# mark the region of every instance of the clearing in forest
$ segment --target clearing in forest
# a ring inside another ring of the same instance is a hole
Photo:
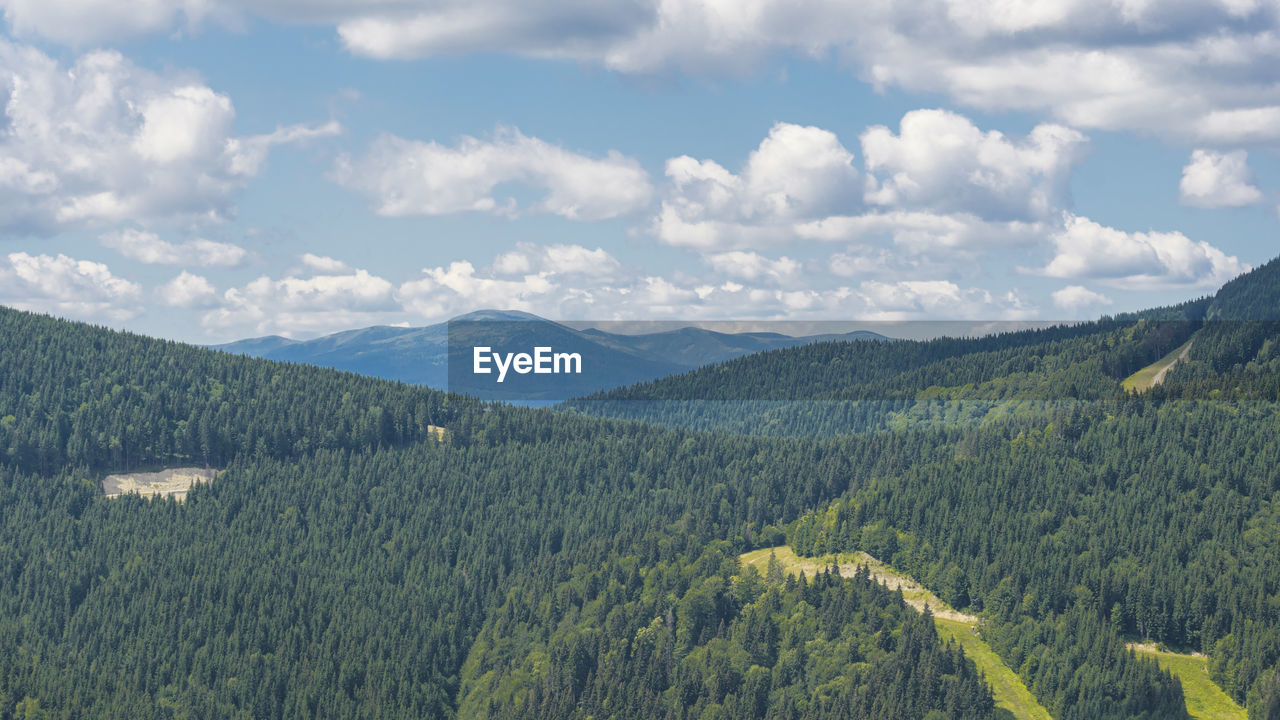
[[[957,642],[982,673],[992,690],[997,706],[1008,710],[1021,720],[1053,720],[1048,712],[1041,706],[1022,681],[980,637],[978,627],[979,619],[975,616],[957,611],[909,577],[863,552],[845,553],[820,557],[797,556],[789,545],[747,552],[739,557],[741,564],[754,566],[763,575],[767,573],[771,554],[778,559],[785,573],[794,574],[804,573],[810,577],[836,564],[842,576],[849,577],[862,565],[867,566],[873,578],[891,590],[901,590],[905,602],[921,612],[927,606],[933,614],[936,627],[941,637]]]
[[[172,468],[156,472],[119,474],[107,475],[102,482],[103,492],[108,499],[127,494],[137,494],[144,497],[171,496],[180,501],[184,500],[189,490],[194,484],[212,481],[221,471],[208,468]]]
[[[1188,340],[1185,344],[1174,350],[1156,362],[1140,370],[1124,380],[1122,386],[1123,390],[1141,392],[1161,383],[1167,373],[1178,361],[1186,358],[1192,344],[1192,340]]]
[[[1225,692],[1211,680],[1204,655],[1197,653],[1184,654],[1160,650],[1151,644],[1130,643],[1129,647],[1139,654],[1155,659],[1161,668],[1173,674],[1181,683],[1187,710],[1191,717],[1197,720],[1247,720],[1246,710],[1240,706]]]

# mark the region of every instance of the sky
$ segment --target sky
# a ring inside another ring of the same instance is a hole
[[[259,0],[1,0],[0,101],[0,304],[191,342],[212,343],[271,334],[302,338],[368,325],[426,325],[481,308],[521,310],[560,320],[1077,320],[1197,298],[1280,252],[1280,3],[1251,0],[953,0],[837,2],[830,0]]]

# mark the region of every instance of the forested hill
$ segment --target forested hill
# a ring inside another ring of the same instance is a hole
[[[1214,681],[1261,719],[1280,716],[1280,416],[1274,394],[1280,363],[1271,324],[1208,320],[1214,302],[1260,303],[1266,294],[1245,280],[1226,295],[1141,315],[1000,338],[843,346],[863,360],[831,378],[858,377],[831,390],[905,403],[855,434],[831,432],[825,439],[705,432],[495,405],[340,372],[239,357],[0,309],[0,717],[271,718],[297,717],[674,718],[1000,717],[986,688],[957,649],[942,645],[928,623],[865,577],[761,578],[737,566],[740,552],[787,543],[806,555],[862,550],[909,573],[954,607],[981,616],[983,636],[1057,720],[1186,717],[1178,681],[1125,647],[1140,640],[1207,654]],[[227,470],[183,501],[104,498],[97,482],[109,471],[207,464]],[[1121,390],[1120,379],[1190,340],[1192,349],[1159,386],[1140,394]],[[824,372],[817,346],[768,354],[769,362],[810,357],[814,393]],[[930,397],[975,416],[930,415]],[[795,414],[771,417],[785,425],[815,403],[782,401]],[[765,381],[766,373],[742,364],[742,384]]]
[[[1202,325],[1211,299],[1206,298],[1176,306],[1078,324],[976,337],[852,344],[823,343],[748,356],[717,365],[571,401],[565,407],[585,414],[642,420],[661,424],[758,434],[783,434],[813,437],[898,428],[929,420],[981,423],[993,412],[1027,411],[1032,404],[1091,401],[1120,393],[1122,379],[1185,343]]]
[[[1208,319],[1237,322],[1248,321],[1280,321],[1280,258],[1275,258],[1267,263],[1226,283],[1215,295],[1207,313]]]
[[[999,333],[982,337],[851,344],[824,343],[769,351],[660,379],[593,395],[576,404],[579,409],[623,408],[617,401],[708,401],[778,403],[802,401],[846,401],[867,402],[914,399],[926,391],[974,386],[968,397],[1001,398],[1015,397],[1094,399],[1119,391],[1121,380],[1182,344],[1201,328],[1212,326],[1213,339],[1199,344],[1196,357],[1212,359],[1215,369],[1252,360],[1280,317],[1280,257],[1227,283],[1215,295],[1175,306],[1113,316],[1091,322],[1041,329]]]
[[[842,717],[861,708],[887,718],[918,718],[935,710],[953,718],[995,718],[990,693],[958,650],[947,647],[893,595],[864,579],[822,578],[803,584],[738,583],[737,553],[763,534],[838,496],[866,472],[894,473],[901,458],[926,453],[934,440],[890,438],[843,447],[684,433],[472,402],[438,392],[326,370],[271,363],[0,309],[0,589],[0,718],[194,718],[659,717],[729,713],[740,717]],[[185,502],[104,497],[98,483],[106,472],[176,464],[225,466],[214,483],[192,489]],[[829,652],[797,651],[809,640],[829,643]],[[1151,686],[1170,684],[1152,665]],[[816,608],[821,627],[805,619]]]
[[[1280,260],[1274,260],[1225,284],[1215,295],[1175,306],[1114,316],[1092,322],[979,337],[849,345],[826,343],[772,351],[571,401],[564,407],[590,415],[634,419],[666,425],[755,434],[824,436],[898,428],[926,423],[979,424],[1013,413],[1040,412],[1048,404],[1097,400],[1123,393],[1123,380],[1190,341],[1187,353],[1162,380],[1161,395],[1202,396],[1216,391],[1237,399],[1280,399],[1276,372],[1260,371],[1280,353]]]

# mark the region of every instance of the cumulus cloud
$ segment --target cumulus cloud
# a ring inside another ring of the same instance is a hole
[[[988,221],[970,213],[939,214],[922,211],[892,211],[888,212],[871,212],[854,216],[834,216],[796,225],[795,232],[800,238],[830,242],[860,242],[887,236],[895,245],[916,253],[932,253],[1028,244],[1043,238],[1048,228],[1046,222],[1004,221]]]
[[[241,287],[228,289],[219,301],[219,306],[203,315],[202,321],[207,330],[224,333],[242,328],[249,328],[258,333],[276,333],[290,335],[313,332],[326,332],[375,323],[398,308],[394,298],[394,287],[390,282],[363,269],[346,274],[327,274],[304,277],[292,275],[279,279],[261,276]]]
[[[348,270],[350,268],[344,262],[327,256],[321,256],[310,253],[304,253],[299,257],[305,266],[320,273],[333,274],[340,273]]]
[[[1054,305],[1059,308],[1074,312],[1085,308],[1112,305],[1112,300],[1106,296],[1079,285],[1069,285],[1052,293],[1051,297]]]
[[[218,3],[205,0],[149,0],[130,4],[127,12],[122,12],[119,4],[109,0],[57,0],[50,2],[35,0],[3,0],[4,17],[14,32],[20,35],[37,35],[59,42],[76,45],[84,45],[153,33],[167,33],[179,26],[197,26],[211,11],[217,12]]]
[[[754,252],[742,251],[731,251],[707,256],[706,260],[713,269],[730,277],[749,280],[771,279],[777,281],[783,281],[796,279],[801,269],[801,263],[784,256],[774,260]]]
[[[677,70],[700,75],[749,72],[782,53],[820,58],[837,57],[873,85],[944,94],[975,109],[1037,112],[1078,128],[1152,130],[1201,144],[1273,143],[1280,140],[1280,79],[1272,70],[1280,59],[1279,14],[1273,4],[1240,0],[1187,0],[1176,4],[1106,0],[1058,2],[1003,2],[999,0],[925,0],[917,2],[814,0],[627,0],[607,6],[584,0],[521,2],[514,0],[426,0],[414,3],[388,0],[343,4],[320,0],[250,3],[245,0],[149,0],[123,14],[107,0],[0,0],[14,31],[71,43],[102,42],[132,35],[198,26],[210,16],[223,23],[241,14],[297,23],[333,25],[342,43],[354,54],[385,59],[477,52],[511,53],[527,57],[570,59],[626,73],[651,73]]]
[[[633,159],[611,150],[603,159],[575,153],[512,129],[500,128],[491,141],[465,136],[453,147],[383,135],[359,158],[341,157],[330,176],[341,185],[369,196],[379,214],[390,216],[435,215],[472,211],[510,214],[521,210],[514,197],[495,197],[497,186],[506,183],[519,184],[545,193],[533,209],[575,220],[600,220],[627,214],[647,205],[652,191],[646,171]]]
[[[863,41],[847,51],[862,65],[864,77],[881,86],[894,85],[911,90],[945,93],[963,104],[989,110],[1017,110],[1042,113],[1078,128],[1136,129],[1207,144],[1276,141],[1280,130],[1264,122],[1280,106],[1280,79],[1268,70],[1280,56],[1275,9],[1259,5],[1246,8],[1213,0],[1177,4],[1092,1],[1061,3],[1007,3],[938,0],[868,9],[875,32],[860,33]]]
[[[1047,276],[1068,279],[1091,279],[1111,285],[1140,288],[1185,287],[1209,287],[1218,285],[1250,269],[1248,265],[1204,241],[1194,242],[1179,232],[1128,232],[1101,225],[1085,217],[1069,216],[1063,228],[1051,237],[1057,253],[1040,272]]]
[[[652,228],[659,239],[668,244],[698,248],[747,247],[792,235],[794,225],[860,207],[861,185],[853,156],[832,132],[816,127],[777,123],[748,158],[742,171],[736,175],[714,161],[683,156],[667,160],[668,189]]]
[[[7,254],[7,263],[0,264],[0,302],[17,308],[45,312],[77,319],[121,321],[134,317],[142,311],[138,303],[141,293],[139,284],[113,275],[105,264],[71,258],[63,254],[53,256],[45,254],[33,255],[23,251]]]
[[[470,262],[458,261],[447,266],[424,269],[422,277],[402,284],[396,294],[404,309],[423,319],[439,320],[478,308],[491,307],[516,309],[554,318],[581,318],[624,320],[675,318],[688,319],[762,318],[831,317],[881,319],[966,318],[1022,318],[1034,311],[1015,293],[995,297],[989,292],[943,280],[917,281],[864,281],[855,285],[832,284],[832,275],[816,275],[800,283],[789,283],[800,275],[800,263],[785,257],[773,259],[751,252],[730,251],[707,256],[710,274],[694,275],[678,272],[666,277],[642,273],[627,277],[587,276],[559,277],[523,266],[512,276],[503,276],[496,261],[492,272],[478,271]]]
[[[215,304],[218,299],[216,288],[205,278],[183,270],[179,275],[157,288],[156,295],[167,305],[184,308],[205,307]]]
[[[1044,217],[1069,204],[1068,185],[1071,169],[1081,155],[1086,141],[1081,133],[1059,125],[1045,124],[1036,126],[1026,138],[1016,141],[995,130],[984,132],[965,117],[949,111],[936,109],[907,112],[901,120],[897,136],[886,126],[875,126],[862,133],[861,145],[871,183],[866,200],[873,205],[947,213],[966,212],[990,219],[1031,220]]]
[[[904,114],[897,134],[885,126],[870,127],[861,137],[867,175],[859,175],[853,156],[829,130],[779,123],[748,159],[737,175],[713,161],[681,156],[667,161],[667,182],[661,207],[650,227],[663,243],[706,251],[753,248],[794,240],[865,244],[887,239],[899,248],[920,255],[953,255],[1042,242],[1069,201],[1067,188],[1071,172],[1087,141],[1082,134],[1057,125],[1039,125],[1026,138],[1011,138],[997,131],[983,132],[967,118],[948,111],[922,110]]]
[[[606,51],[611,42],[626,37],[637,25],[650,21],[654,15],[653,3],[642,0],[626,0],[605,5],[587,0],[566,0],[532,3],[509,0],[476,3],[457,0],[437,0],[408,8],[395,2],[375,2],[372,11],[350,13],[338,22],[337,29],[344,44],[353,53],[381,59],[399,59],[482,50],[513,52],[536,57],[589,58]]]
[[[247,257],[247,250],[235,244],[196,239],[177,244],[161,240],[157,234],[131,228],[100,235],[99,240],[102,245],[116,250],[126,257],[147,264],[184,265],[230,267],[238,265]]]
[[[963,289],[953,282],[942,280],[902,281],[891,283],[868,281],[861,284],[861,289],[869,304],[882,316],[904,317],[917,314],[933,317],[956,317],[958,313],[967,314],[978,308],[984,308],[992,304],[993,299],[988,291],[976,288]]]
[[[447,267],[424,268],[422,277],[401,284],[396,294],[406,310],[425,317],[440,318],[461,311],[478,308],[496,308],[534,312],[536,302],[550,295],[558,286],[544,274],[528,274],[519,279],[505,279],[478,275],[474,266],[468,261],[455,261]]]
[[[1189,163],[1183,168],[1181,181],[1179,186],[1180,200],[1183,204],[1204,208],[1240,207],[1257,203],[1263,199],[1262,193],[1254,184],[1253,176],[1247,164],[1247,154],[1244,150],[1224,153],[1198,149],[1193,151]]]
[[[38,50],[0,39],[0,88],[7,94],[0,148],[0,229],[44,234],[73,226],[151,219],[204,220],[223,218],[233,212],[232,198],[259,169],[270,146],[336,132],[334,124],[317,129],[292,126],[264,136],[237,137],[232,133],[236,114],[229,98],[185,76],[157,74],[135,66],[116,52],[100,51],[82,55],[66,67]]]
[[[493,262],[494,271],[503,275],[521,275],[535,273],[550,275],[575,275],[608,276],[618,271],[622,265],[610,254],[599,246],[593,250],[574,244],[556,244],[542,246],[520,241],[514,249],[496,257]]]

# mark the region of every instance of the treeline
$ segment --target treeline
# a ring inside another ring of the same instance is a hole
[[[1209,299],[1168,308],[1081,324],[974,338],[944,338],[928,341],[822,343],[750,355],[726,363],[565,403],[564,408],[590,415],[639,420],[658,424],[737,433],[822,437],[909,427],[971,425],[1042,411],[1053,403],[1092,402],[1120,393],[1121,380],[1186,342],[1201,326]]]
[[[0,308],[0,337],[4,337],[5,351],[0,353],[0,461],[46,475],[69,465],[120,471],[171,465],[223,466],[239,453],[254,452],[288,458],[321,449],[352,449],[400,444],[427,437],[426,425],[450,425],[466,407],[473,411],[476,403],[440,392],[302,365],[281,365],[141,336],[64,323],[48,317]]]

